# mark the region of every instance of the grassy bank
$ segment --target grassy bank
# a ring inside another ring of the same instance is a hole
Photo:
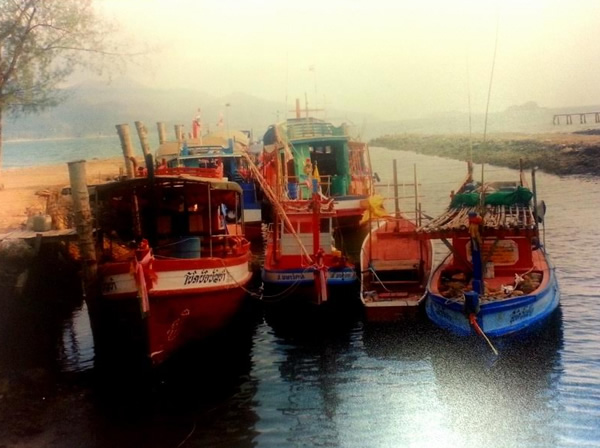
[[[590,136],[571,134],[548,134],[530,135],[509,134],[489,136],[485,141],[480,137],[472,137],[472,159],[474,163],[488,163],[494,165],[515,168],[519,168],[519,160],[522,159],[526,169],[535,166],[546,172],[561,175],[593,175],[600,176],[600,139],[596,136]],[[370,146],[379,146],[397,150],[402,150],[466,161],[469,157],[470,140],[468,136],[460,135],[429,135],[403,134],[382,136],[370,141]]]

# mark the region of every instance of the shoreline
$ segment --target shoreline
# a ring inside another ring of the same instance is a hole
[[[481,136],[474,136],[471,140],[473,147],[473,163],[484,163],[519,169],[519,160],[523,158],[524,166],[528,168],[535,166],[545,172],[558,175],[585,175],[600,176],[600,135],[561,133],[536,134],[504,133],[490,135],[485,143]],[[69,186],[68,163],[55,164],[4,168],[0,173],[0,183],[5,186],[0,192],[0,233],[5,233],[22,228],[29,216],[45,212],[46,198],[35,193]],[[380,146],[393,150],[402,150],[466,161],[470,141],[469,136],[464,134],[410,134],[406,133],[381,136],[370,140],[369,145]],[[101,159],[86,160],[86,173],[89,184],[102,183],[115,178],[124,167],[123,156]]]
[[[484,142],[482,136],[470,136],[462,134],[451,135],[447,134],[396,134],[383,136],[370,140],[369,145],[380,146],[393,150],[402,150],[459,160],[469,160],[469,146],[472,145],[472,161],[477,164],[486,163],[493,165],[518,169],[521,159],[525,168],[535,167],[544,172],[561,176],[566,175],[585,175],[600,176],[600,135],[591,135],[562,133],[550,134],[528,134],[507,133],[503,134],[491,134]]]
[[[19,229],[26,223],[29,216],[45,212],[46,202],[46,197],[35,193],[62,188],[69,185],[69,176],[67,162],[58,164],[7,168],[0,171],[0,184],[4,184],[4,189],[0,190],[0,233],[5,233]],[[111,180],[125,167],[123,157],[116,157],[107,159],[94,159],[86,162],[86,175],[88,184],[101,183]]]
[[[92,139],[111,138],[115,137],[111,134],[100,134],[96,135],[70,136],[43,137],[38,138],[32,137],[11,138],[11,139],[4,140],[3,144],[25,143],[29,142],[44,141],[64,141],[71,140]]]

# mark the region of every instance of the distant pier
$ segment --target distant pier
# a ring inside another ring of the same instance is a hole
[[[600,112],[584,112],[582,113],[575,113],[555,114],[553,117],[553,125],[561,125],[561,117],[564,117],[564,121],[566,125],[573,124],[573,116],[579,116],[579,124],[587,124],[587,115],[594,116],[594,123],[600,123]]]

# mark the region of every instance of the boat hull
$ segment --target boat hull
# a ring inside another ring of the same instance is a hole
[[[140,340],[147,355],[155,365],[161,363],[173,352],[192,340],[200,340],[223,328],[236,314],[241,307],[246,296],[246,288],[252,277],[248,264],[248,254],[236,258],[228,259],[207,258],[182,260],[178,259],[164,260],[158,259],[145,263],[137,263],[133,261],[107,263],[99,267],[99,276],[101,284],[101,293],[97,301],[98,317],[102,320],[95,326],[107,329],[123,337]],[[131,328],[139,328],[134,335]]]
[[[262,271],[261,276],[265,288],[263,300],[265,303],[296,302],[303,302],[316,305],[327,303],[320,301],[315,282],[315,269],[311,268],[297,269],[272,269],[265,267]],[[341,268],[328,268],[326,273],[327,295],[327,302],[340,304],[352,301],[354,296],[352,292],[357,290],[357,280],[356,271],[351,267],[343,267]]]
[[[433,263],[433,250],[431,242],[426,240],[422,241],[410,233],[416,226],[410,221],[403,219],[394,223],[382,222],[365,237],[361,249],[361,287],[360,296],[367,322],[392,322],[416,317],[422,312],[427,283]]]
[[[365,318],[367,322],[396,322],[408,319],[413,319],[420,315],[422,311],[422,306],[424,296],[417,300],[396,299],[377,302],[368,302],[364,300],[364,296],[361,294],[361,299],[364,309]]]
[[[523,331],[544,321],[558,307],[560,295],[554,268],[548,263],[548,281],[543,283],[542,287],[530,294],[515,297],[493,302],[482,303],[477,318],[477,322],[485,334],[490,337],[497,337]],[[433,293],[429,287],[427,296],[426,307],[427,316],[437,325],[460,335],[468,335],[475,332],[469,323],[463,304]]]

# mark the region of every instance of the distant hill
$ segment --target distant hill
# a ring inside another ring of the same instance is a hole
[[[533,102],[528,102],[523,104],[511,106],[500,112],[490,113],[487,120],[487,133],[528,133],[532,134],[554,132],[572,132],[591,129],[600,128],[600,123],[595,123],[593,115],[587,115],[587,123],[579,123],[579,113],[600,111],[600,106],[578,106],[558,108],[550,108],[542,107]],[[465,134],[482,135],[485,127],[485,115],[481,113],[474,113],[470,118],[468,113],[460,112],[447,112],[410,120],[377,122],[370,125],[367,133],[369,138],[375,138],[379,136],[393,134]],[[567,126],[564,117],[558,125],[553,124],[553,118],[555,114],[574,114],[572,118],[573,123]]]
[[[283,103],[268,101],[243,93],[235,93],[222,97],[217,97],[205,92],[188,89],[170,89],[150,88],[129,80],[124,79],[110,84],[90,83],[82,84],[65,90],[68,99],[57,107],[36,115],[27,115],[16,118],[8,117],[5,123],[4,139],[71,137],[106,135],[116,133],[115,124],[129,123],[134,131],[134,121],[142,121],[152,133],[156,132],[156,123],[160,121],[166,124],[168,133],[172,133],[174,124],[183,124],[186,132],[191,132],[191,122],[197,113],[197,109],[201,108],[204,130],[215,129],[221,114],[229,127],[236,129],[252,130],[258,138],[263,135],[268,126],[286,117],[286,111],[292,108]],[[354,112],[328,110],[328,118],[341,117],[333,122],[338,125],[343,122],[360,123],[365,121],[365,114]]]
[[[156,132],[156,121],[164,122],[171,136],[174,124],[183,124],[186,132],[191,131],[191,122],[200,106],[205,130],[215,128],[221,113],[231,129],[251,130],[256,137],[261,137],[269,125],[285,118],[292,106],[279,102],[269,101],[242,93],[234,93],[221,98],[206,92],[188,89],[171,89],[151,88],[127,79],[120,79],[109,84],[88,82],[65,90],[68,99],[57,107],[36,115],[28,115],[15,118],[7,117],[3,131],[5,139],[46,138],[115,135],[115,124],[128,123],[133,127],[135,121],[142,121],[152,134]],[[348,123],[353,134],[364,139],[375,138],[382,135],[404,133],[441,134],[469,133],[469,114],[462,112],[446,112],[415,119],[387,121],[360,111],[326,110],[325,116],[315,115],[329,120],[338,125],[344,122]],[[569,132],[600,127],[589,115],[587,124],[579,124],[579,116],[573,116],[573,125],[552,125],[553,114],[600,111],[600,106],[589,106],[552,109],[538,106],[535,102],[526,102],[489,115],[487,127],[488,133],[520,132],[529,133],[554,132]],[[485,118],[483,114],[472,114],[471,119],[471,129],[474,134],[483,134]]]

